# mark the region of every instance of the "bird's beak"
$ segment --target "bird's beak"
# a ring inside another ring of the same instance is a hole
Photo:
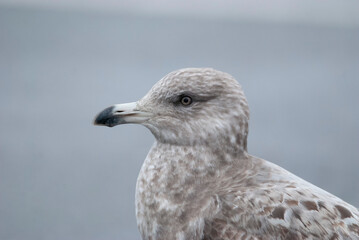
[[[95,118],[94,125],[101,125],[111,127],[121,124],[130,123],[136,123],[140,124],[148,120],[152,115],[151,113],[143,111],[138,110],[136,101],[131,103],[117,104],[109,107],[100,112]]]

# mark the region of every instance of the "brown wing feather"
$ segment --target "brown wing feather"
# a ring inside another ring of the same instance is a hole
[[[254,168],[249,167],[244,177],[231,173],[232,178],[225,180],[229,184],[220,183],[224,187],[219,197],[221,210],[213,219],[206,221],[204,232],[205,239],[214,240],[269,239],[359,239],[359,213],[357,209],[331,194],[297,177],[276,165],[256,159],[252,159]]]

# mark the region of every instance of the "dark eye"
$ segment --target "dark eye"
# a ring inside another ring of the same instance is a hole
[[[185,106],[187,106],[191,104],[192,102],[192,98],[188,96],[182,96],[180,100],[181,104]]]

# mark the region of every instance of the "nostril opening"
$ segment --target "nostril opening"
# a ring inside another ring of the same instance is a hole
[[[122,110],[117,110],[116,113],[121,113],[125,111]]]

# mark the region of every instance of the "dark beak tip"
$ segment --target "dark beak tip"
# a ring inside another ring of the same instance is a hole
[[[115,126],[110,123],[113,121],[110,121],[113,116],[113,111],[114,107],[112,106],[105,109],[96,116],[93,122],[94,125],[105,126],[112,127]]]
[[[92,123],[93,125],[98,126],[104,126],[104,124],[97,121],[97,119],[94,119]]]

